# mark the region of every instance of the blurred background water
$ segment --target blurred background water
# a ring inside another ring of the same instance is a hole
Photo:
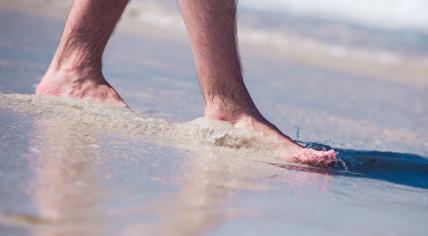
[[[325,0],[305,0],[301,1],[285,0],[267,0],[262,2],[254,0],[240,0],[241,6],[250,8],[250,9],[275,11],[287,14],[292,13],[302,16],[313,18],[322,18],[326,19],[352,23],[360,25],[383,27],[387,29],[406,30],[410,30],[427,33],[428,23],[428,18],[424,10],[427,6],[428,2],[425,0],[381,0],[371,1],[367,0],[355,1]]]

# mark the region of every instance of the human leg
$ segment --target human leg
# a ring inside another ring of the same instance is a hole
[[[236,2],[232,0],[180,0],[180,6],[190,40],[198,77],[205,104],[205,117],[209,119],[223,120],[231,123],[238,127],[251,129],[267,137],[273,137],[282,143],[283,154],[284,158],[310,164],[329,164],[335,157],[334,151],[326,152],[306,149],[295,142],[263,117],[252,100],[244,83],[242,75],[236,36]]]
[[[36,94],[40,95],[61,96],[65,96],[109,103],[113,105],[122,106],[126,106],[126,104],[116,91],[111,87],[105,79],[102,73],[102,55],[106,45],[124,9],[129,0],[75,0],[69,14],[59,46],[46,73],[37,87]]]

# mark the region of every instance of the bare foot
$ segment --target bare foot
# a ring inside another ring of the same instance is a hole
[[[336,156],[335,150],[324,151],[320,151],[304,147],[292,140],[291,138],[284,134],[276,127],[264,118],[254,105],[244,106],[237,106],[232,103],[226,105],[227,102],[218,103],[212,100],[210,102],[214,104],[207,104],[205,111],[205,118],[231,122],[235,127],[251,129],[266,137],[272,137],[281,142],[281,157],[289,161],[297,162],[314,166],[322,166],[327,167],[336,160]]]
[[[128,106],[120,96],[107,82],[101,73],[93,72],[60,71],[48,71],[37,86],[36,91],[36,95],[58,96],[62,96],[80,99],[87,99],[93,101],[109,104],[115,106],[124,107]]]

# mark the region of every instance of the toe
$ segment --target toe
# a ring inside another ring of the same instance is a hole
[[[327,167],[336,160],[336,154],[334,150],[324,151],[319,151],[311,149],[303,149],[293,156],[293,161],[294,161],[314,166],[322,166]]]

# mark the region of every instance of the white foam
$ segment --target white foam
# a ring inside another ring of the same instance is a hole
[[[16,94],[0,94],[0,109],[3,108],[28,114],[31,118],[43,118],[57,120],[78,126],[83,124],[85,128],[103,129],[103,131],[122,132],[128,135],[149,136],[151,140],[165,144],[172,143],[189,147],[196,143],[204,145],[227,147],[235,149],[250,149],[270,153],[274,150],[278,143],[273,140],[263,138],[257,133],[244,129],[239,129],[226,122],[210,120],[203,118],[199,118],[189,122],[183,123],[172,123],[162,119],[150,117],[143,114],[136,113],[124,108],[116,108],[97,103],[66,98]]]
[[[331,0],[267,0],[263,1],[253,0],[241,0],[240,5],[250,8],[256,9],[292,12],[297,14],[314,17],[321,17],[339,20],[345,20],[364,24],[396,29],[412,29],[425,32],[428,32],[428,14],[426,14],[428,7],[428,1],[424,0],[365,0],[353,1]]]

